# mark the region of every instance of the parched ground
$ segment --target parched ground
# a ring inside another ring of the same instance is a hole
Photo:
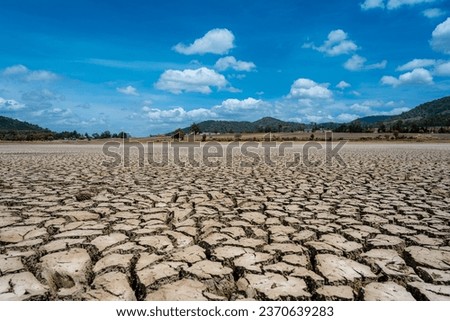
[[[181,166],[172,162],[166,166],[138,165],[139,157],[133,155],[130,166],[106,166],[101,163],[112,159],[103,155],[99,145],[46,145],[8,144],[0,145],[0,300],[370,300],[450,300],[450,144],[395,144],[348,144],[339,152],[347,166],[338,164],[326,165],[323,150],[314,150],[310,159],[320,163],[286,166],[284,157],[277,157],[274,165],[258,163],[243,167],[244,156],[233,155],[231,164],[218,163],[214,166]],[[255,151],[262,157],[266,152],[260,148]],[[296,144],[296,150],[300,152],[304,144]],[[286,157],[292,159],[291,150]]]

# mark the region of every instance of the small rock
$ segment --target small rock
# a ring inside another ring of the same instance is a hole
[[[367,285],[362,289],[364,296],[364,301],[415,301],[414,297],[403,287],[393,282],[389,282],[383,283],[374,282]]]
[[[133,256],[132,254],[114,254],[116,253],[102,257],[95,265],[93,270],[96,274],[97,273],[105,269],[111,268],[114,267],[118,267],[122,268],[126,270],[130,270],[129,269],[131,262],[130,262]]]
[[[83,297],[90,300],[109,301],[135,301],[136,299],[135,295],[132,289],[129,284],[128,278],[125,274],[118,272],[110,272],[97,277],[94,279],[93,286],[96,288],[93,290],[89,290]]]
[[[172,261],[180,261],[192,264],[202,260],[206,259],[205,250],[199,246],[197,245],[192,245],[194,246],[187,247],[180,250],[176,252],[172,253],[170,257]]]
[[[202,283],[196,280],[184,279],[168,284],[163,285],[159,289],[154,292],[149,293],[145,299],[147,301],[205,301],[208,299],[202,294],[206,290],[206,286]]]
[[[440,239],[436,238],[431,238],[426,235],[422,234],[418,234],[416,235],[408,236],[404,237],[414,244],[420,246],[438,246],[443,245],[444,241]]]
[[[433,269],[444,270],[450,270],[450,252],[437,250],[433,249],[429,249],[424,247],[412,246],[405,249],[405,259],[414,267],[419,266],[428,267]]]
[[[442,285],[437,285],[421,282],[412,282],[407,285],[408,290],[413,294],[413,296],[419,300],[434,301],[450,301],[450,286]]]
[[[41,272],[42,276],[47,282],[53,293],[59,292],[60,295],[64,295],[65,291],[58,291],[61,289],[71,289],[71,293],[74,291],[82,290],[87,283],[88,279],[88,275],[91,267],[91,258],[85,249],[74,248],[64,252],[58,252],[51,254],[49,254],[41,258]]]
[[[235,259],[234,260],[234,265],[243,269],[250,272],[261,273],[261,266],[263,263],[267,263],[272,260],[273,260],[273,256],[269,254],[260,252],[257,252],[253,253],[247,253]]]
[[[417,233],[416,231],[409,229],[399,225],[391,224],[385,224],[381,226],[380,229],[385,232],[392,235],[412,235]]]
[[[172,242],[167,236],[159,235],[153,235],[151,236],[144,236],[140,237],[137,241],[140,245],[147,246],[157,251],[157,252],[166,253],[174,249]]]
[[[0,276],[5,274],[19,271],[25,268],[22,262],[20,257],[9,257],[4,255],[0,255]]]
[[[415,281],[419,279],[412,268],[407,265],[404,260],[400,257],[396,251],[387,249],[373,249],[361,255],[362,261],[370,266],[375,270],[380,269],[382,273],[391,279],[397,279],[411,281]]]
[[[420,266],[416,268],[417,272],[421,278],[427,282],[438,285],[450,285],[450,270],[446,270],[446,271],[428,268],[422,267],[420,267]]]
[[[40,247],[42,249],[49,253],[58,251],[65,250],[72,246],[84,243],[85,242],[85,238],[80,238],[76,239],[60,239],[52,241]]]
[[[5,276],[0,276],[0,301],[11,301],[28,300],[33,298],[37,298],[43,300],[48,294],[48,288],[39,282],[33,274],[29,272],[24,272],[20,273],[14,274],[9,274]]]
[[[22,241],[26,238],[27,234],[31,232],[37,228],[34,226],[17,226],[15,227],[9,227],[1,229],[0,230],[0,242],[9,243],[17,243]]]
[[[293,277],[286,277],[279,274],[267,273],[263,275],[251,274],[244,275],[246,276],[237,281],[238,290],[246,292],[247,297],[262,300],[286,300],[290,299],[297,300],[303,300],[308,299],[312,296],[307,290],[307,286],[304,280]]]
[[[178,279],[179,273],[180,268],[186,264],[179,262],[164,262],[157,264],[153,265],[147,268],[142,269],[137,272],[137,275],[140,283],[144,284],[146,287],[150,287],[155,286],[156,283],[165,283],[172,282]]]
[[[121,242],[125,241],[128,237],[126,235],[119,233],[113,233],[108,235],[102,236],[100,236],[94,239],[91,243],[92,244],[97,247],[97,249],[101,252],[107,248],[120,242]]]
[[[354,299],[354,293],[353,289],[349,286],[342,285],[340,286],[332,286],[326,285],[316,290],[317,298],[317,300],[330,301],[353,301]]]
[[[230,274],[234,271],[227,267],[222,266],[222,264],[218,262],[214,262],[205,260],[194,263],[190,268],[186,269],[190,273],[201,279],[208,279],[214,277],[223,277]]]
[[[367,243],[370,248],[376,248],[393,249],[397,251],[402,251],[405,247],[405,241],[398,237],[389,235],[382,234],[378,234],[375,238],[371,239],[369,239]]]
[[[329,254],[316,254],[317,269],[319,273],[327,279],[330,285],[355,285],[355,283],[365,281],[365,282],[376,279],[376,275],[372,273],[370,267],[359,263],[350,259]]]

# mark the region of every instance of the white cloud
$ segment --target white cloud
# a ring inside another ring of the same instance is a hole
[[[1,97],[0,98],[0,110],[14,111],[22,109],[26,106],[25,105],[20,103],[15,100],[11,99],[5,99]]]
[[[450,61],[441,60],[427,59],[414,59],[409,62],[399,67],[395,70],[402,71],[408,71],[421,68],[434,67],[431,71],[432,75],[441,76],[450,76]]]
[[[48,81],[57,79],[58,77],[57,75],[49,71],[43,70],[39,70],[35,71],[32,71],[26,75],[25,80],[30,81]]]
[[[123,87],[117,87],[116,90],[120,93],[127,95],[131,95],[138,96],[139,94],[136,88],[130,85],[129,86]]]
[[[328,99],[332,98],[332,92],[327,88],[329,84],[319,84],[312,80],[304,78],[299,78],[292,84],[290,92],[288,98],[314,99]]]
[[[397,78],[392,76],[382,76],[381,83],[385,85],[390,85],[395,87],[406,84],[433,84],[433,78],[431,74],[428,70],[422,68],[418,68],[406,73],[401,75]]]
[[[366,101],[355,103],[349,106],[349,108],[352,112],[357,113],[361,116],[365,116],[369,115],[378,114],[378,112],[373,109],[382,107],[386,105],[383,101],[379,100],[366,100]]]
[[[328,35],[327,40],[323,44],[323,45],[318,47],[311,43],[307,43],[302,46],[305,48],[311,48],[320,52],[326,53],[328,55],[332,56],[336,56],[345,54],[349,54],[354,51],[358,50],[358,46],[352,41],[348,39],[348,34],[340,29],[331,31]]]
[[[218,89],[222,89],[226,87],[228,83],[224,76],[213,70],[204,67],[196,69],[174,70],[166,70],[160,77],[158,81],[155,85],[157,89],[165,90],[177,94],[184,92],[198,92],[207,94],[212,92],[211,87],[217,87]]]
[[[435,65],[436,61],[432,59],[414,59],[403,65],[398,67],[396,70],[399,71],[409,71],[418,68],[422,68],[429,67]]]
[[[18,64],[5,68],[2,74],[5,76],[11,76],[20,77],[20,79],[27,81],[48,81],[57,79],[59,77],[55,73],[45,70],[29,70],[25,65]]]
[[[434,74],[438,76],[450,76],[450,61],[446,62],[444,62],[436,65],[435,69],[434,70]]]
[[[12,75],[16,75],[25,74],[29,72],[29,70],[26,66],[19,64],[20,65],[15,65],[5,68],[3,72],[3,75],[7,76]]]
[[[445,21],[438,25],[437,26],[432,33],[432,38],[430,42],[430,43],[432,47],[435,51],[442,52],[446,54],[450,54],[450,17],[445,20]]]
[[[437,1],[435,0],[388,0],[386,6],[388,10],[396,9],[406,5],[412,6],[413,5],[421,4],[426,3],[431,3]]]
[[[344,81],[340,81],[336,86],[336,88],[338,88],[342,90],[346,88],[348,88],[352,86],[348,83]]]
[[[219,105],[213,107],[213,110],[218,113],[233,113],[242,111],[259,110],[265,107],[269,107],[269,104],[260,99],[255,99],[250,97],[242,100],[236,99],[228,99],[224,101]]]
[[[232,32],[227,29],[212,29],[205,34],[202,38],[197,39],[191,44],[187,46],[181,43],[174,46],[173,49],[179,53],[187,55],[200,54],[210,53],[217,54],[224,54],[228,53],[230,49],[234,48],[234,40],[235,38]]]
[[[256,67],[256,65],[252,62],[247,62],[238,60],[237,61],[235,57],[231,56],[227,56],[227,57],[220,58],[215,64],[216,69],[221,71],[225,70],[229,68],[233,69],[237,71],[250,71]]]
[[[434,18],[440,17],[444,15],[445,15],[446,12],[439,8],[429,8],[431,9],[427,9],[422,12],[424,16],[431,19]]]
[[[46,112],[56,116],[63,117],[65,117],[71,115],[72,113],[71,109],[55,108],[53,108],[46,111]]]
[[[349,59],[344,63],[344,68],[351,71],[371,70],[374,69],[382,69],[386,68],[387,63],[386,59],[378,63],[366,65],[366,63],[367,59],[358,55],[355,54]]]
[[[397,107],[399,108],[395,108],[389,111],[384,111],[377,114],[379,115],[398,115],[402,113],[410,110],[412,108],[404,107]]]
[[[41,90],[35,90],[24,92],[21,97],[23,101],[36,102],[43,102],[51,100],[64,100],[64,96],[56,94],[53,92],[47,89],[43,89]]]
[[[381,8],[383,9],[385,8],[389,10],[397,9],[403,6],[410,6],[427,3],[432,3],[437,1],[435,0],[386,0],[388,1],[382,0],[365,0],[361,5],[361,9],[364,10],[368,10],[377,8]]]
[[[183,122],[188,120],[192,120],[196,121],[202,119],[207,119],[212,118],[217,116],[214,112],[208,109],[202,108],[195,109],[186,111],[183,107],[176,107],[167,110],[163,110],[156,108],[143,107],[143,111],[145,112],[145,116],[151,120],[165,122],[165,121],[172,122]]]
[[[354,120],[360,117],[359,115],[354,114],[342,113],[337,116],[336,119],[339,122],[349,122]]]
[[[385,8],[384,0],[365,0],[364,3],[363,3],[360,5],[362,10],[368,10],[378,8]]]

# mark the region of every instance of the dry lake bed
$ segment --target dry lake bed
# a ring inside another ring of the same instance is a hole
[[[162,157],[162,146],[150,154],[148,148],[139,156],[136,148],[130,152],[129,166],[125,166],[123,152],[104,155],[101,144],[0,144],[0,300],[403,300],[450,300],[450,143],[348,143],[338,152],[344,164],[335,159],[326,164],[326,150],[315,145],[305,154],[305,143],[296,143],[281,156],[277,147],[270,150],[261,146],[248,150],[242,155],[225,150],[222,156],[205,164],[196,149],[194,157],[199,163],[189,163],[188,149],[181,149],[178,163],[170,160],[175,150],[169,150],[169,161],[165,166],[149,165],[148,159]],[[266,159],[271,155],[271,165]]]

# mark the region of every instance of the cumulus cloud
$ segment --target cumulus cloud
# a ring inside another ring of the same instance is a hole
[[[25,105],[20,103],[13,99],[5,99],[1,97],[0,98],[0,110],[13,111],[19,110],[24,108],[25,106]]]
[[[339,122],[349,122],[354,120],[360,117],[359,115],[346,113],[343,113],[336,116],[336,120]]]
[[[423,68],[417,68],[409,72],[404,73],[397,78],[392,76],[382,76],[381,83],[385,85],[390,85],[394,87],[407,84],[433,84],[433,78],[430,72]]]
[[[372,115],[376,113],[372,110],[375,108],[383,106],[384,104],[382,101],[378,100],[366,100],[366,101],[355,103],[350,106],[349,109],[354,112],[364,116],[368,115]]]
[[[409,5],[409,6],[427,3],[431,3],[437,1],[435,0],[388,0],[387,3],[386,7],[390,10],[399,8],[403,6]]]
[[[160,77],[158,81],[155,85],[157,89],[165,90],[177,94],[184,92],[197,92],[207,94],[212,93],[211,87],[217,87],[218,89],[222,89],[226,87],[228,83],[224,76],[211,69],[204,67],[196,69],[174,70],[166,70]]]
[[[130,85],[129,86],[123,87],[117,87],[116,90],[120,93],[127,95],[131,95],[138,96],[139,94],[136,88]]]
[[[221,55],[228,53],[230,49],[234,48],[234,40],[235,38],[233,34],[230,30],[224,28],[222,29],[217,28],[209,31],[201,38],[197,39],[191,44],[187,45],[180,43],[174,46],[173,49],[179,53],[187,55],[212,53]]]
[[[331,31],[328,35],[327,39],[321,46],[317,47],[312,43],[307,43],[303,45],[303,48],[311,48],[320,52],[326,53],[328,55],[332,56],[336,56],[345,54],[349,54],[358,49],[358,46],[352,41],[348,39],[348,34],[340,29]]]
[[[407,63],[398,67],[397,70],[400,71],[410,71],[415,69],[424,68],[422,69],[428,68],[427,70],[431,72],[432,75],[439,76],[444,76],[442,77],[450,76],[450,61],[441,60],[427,59],[413,59]]]
[[[397,9],[403,6],[410,6],[427,3],[432,3],[437,1],[435,0],[386,0],[388,1],[382,0],[365,0],[361,5],[361,9],[364,10],[368,10],[378,8],[386,9],[391,10]]]
[[[360,5],[362,10],[368,10],[378,8],[385,8],[384,0],[366,0]]]
[[[221,58],[215,63],[215,68],[218,70],[223,71],[230,68],[235,70],[238,71],[250,71],[257,67],[256,66],[253,62],[248,62],[244,61],[236,60],[236,58],[232,56],[229,56]]]
[[[5,68],[3,72],[3,75],[7,76],[12,75],[16,75],[25,74],[29,72],[29,70],[26,66],[19,64],[20,65],[15,65]]]
[[[228,99],[224,101],[219,105],[213,106],[213,110],[218,113],[234,113],[243,111],[247,112],[253,110],[259,110],[265,107],[269,107],[269,104],[260,99],[255,99],[250,97],[242,100],[236,99]]]
[[[313,99],[328,99],[332,98],[332,92],[327,88],[329,84],[319,84],[314,81],[310,79],[303,78],[299,78],[292,84],[290,92],[288,98]]]
[[[437,64],[434,70],[434,74],[438,76],[450,76],[450,61],[448,62],[444,62]]]
[[[336,86],[336,88],[343,90],[343,89],[351,87],[352,86],[348,83],[344,81],[340,81]]]
[[[439,8],[429,8],[431,9],[427,9],[422,12],[424,16],[431,19],[434,18],[440,17],[444,15],[445,15],[446,12]]]
[[[45,70],[29,70],[26,66],[19,64],[20,65],[15,65],[5,68],[2,73],[4,76],[17,77],[26,81],[48,81],[57,79],[59,77],[55,73]]]
[[[146,117],[152,120],[157,121],[166,122],[164,121],[175,122],[181,122],[189,120],[194,120],[207,119],[212,118],[217,116],[214,112],[209,109],[201,108],[190,110],[186,110],[182,107],[175,107],[171,109],[163,110],[158,108],[142,107]]]
[[[409,71],[418,68],[424,68],[429,67],[435,65],[436,61],[437,60],[431,59],[413,59],[407,63],[398,67],[396,70],[399,71]]]
[[[339,109],[344,109],[345,111],[341,114],[336,117],[338,121],[350,121],[357,118],[366,116],[375,115],[396,115],[401,113],[410,109],[411,108],[403,107],[403,101],[397,102],[391,101],[387,102],[380,100],[367,100],[354,103],[349,106],[343,106]]]
[[[445,21],[438,25],[437,26],[432,33],[432,38],[430,41],[430,43],[432,47],[435,51],[441,52],[446,54],[450,54],[450,17],[445,20]]]
[[[378,114],[381,115],[386,115],[390,116],[394,115],[398,115],[402,113],[410,110],[412,108],[404,107],[400,107],[387,111],[383,111]]]
[[[36,71],[32,71],[26,75],[25,80],[30,81],[49,81],[54,80],[58,78],[58,76],[52,72],[44,70],[38,70]]]
[[[351,71],[358,71],[367,70],[378,69],[382,69],[386,68],[387,63],[386,59],[378,63],[366,65],[367,59],[358,55],[355,54],[349,59],[344,63],[344,68]]]
[[[34,103],[40,103],[53,100],[58,100],[62,101],[65,97],[62,95],[57,94],[47,89],[43,89],[39,90],[35,90],[24,92],[21,97],[23,101]]]

